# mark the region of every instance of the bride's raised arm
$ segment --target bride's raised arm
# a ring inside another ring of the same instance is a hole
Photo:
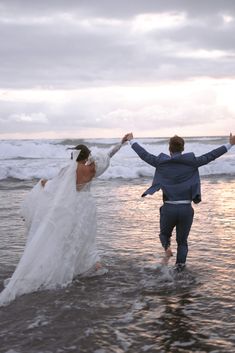
[[[96,172],[95,177],[99,177],[100,175],[104,173],[109,166],[110,162],[110,158],[111,158],[119,151],[121,147],[127,140],[127,138],[126,138],[128,134],[126,134],[119,143],[112,147],[108,152],[109,153],[98,153],[94,158],[96,168]]]
[[[129,140],[127,139],[129,135],[130,134],[125,134],[121,141],[121,142],[116,145],[110,149],[108,153],[110,158],[112,158],[113,155],[117,153],[123,144]]]

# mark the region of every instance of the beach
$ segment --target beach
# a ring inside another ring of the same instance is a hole
[[[100,178],[93,183],[92,192],[97,204],[98,220],[98,248],[108,273],[102,276],[89,278],[78,277],[66,288],[29,294],[18,298],[8,306],[0,308],[0,352],[9,353],[70,352],[103,353],[139,352],[186,353],[196,352],[233,353],[235,346],[234,324],[235,314],[234,304],[235,290],[234,286],[235,254],[235,203],[233,193],[235,186],[235,173],[234,150],[229,151],[226,155],[201,169],[202,181],[202,203],[193,206],[195,211],[194,222],[189,238],[189,251],[186,270],[179,274],[173,271],[176,252],[175,233],[172,237],[172,247],[174,254],[167,267],[161,265],[163,253],[159,240],[159,208],[162,203],[161,194],[157,193],[151,197],[141,198],[141,194],[150,185],[153,169],[137,158],[129,146],[125,146],[113,159],[109,170]],[[2,164],[0,187],[0,289],[3,289],[3,281],[11,276],[22,254],[26,238],[24,224],[19,211],[21,202],[26,194],[41,177],[53,177],[69,158],[66,148],[76,141],[12,141],[0,141],[0,156]],[[211,138],[189,138],[187,147],[199,155],[227,142],[225,137]],[[167,152],[166,139],[144,139],[140,142],[152,153]],[[96,149],[106,151],[117,140],[109,141],[84,141]]]

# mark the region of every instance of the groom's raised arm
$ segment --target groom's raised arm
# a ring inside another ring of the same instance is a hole
[[[226,144],[207,153],[198,157],[196,157],[197,165],[199,167],[205,165],[218,158],[228,151],[235,143],[235,135],[233,135],[230,132],[229,143]]]
[[[148,152],[141,146],[139,144],[133,137],[133,134],[131,133],[127,135],[127,139],[129,142],[132,148],[138,155],[142,160],[154,167],[157,167],[159,159],[159,156],[156,156]]]

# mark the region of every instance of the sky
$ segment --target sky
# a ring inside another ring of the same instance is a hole
[[[209,136],[228,135],[231,130],[235,133],[235,0],[229,0],[117,0],[43,0],[39,1],[23,0],[0,0],[0,139],[17,138],[115,138],[132,131],[136,137],[160,137],[178,134],[182,136]]]

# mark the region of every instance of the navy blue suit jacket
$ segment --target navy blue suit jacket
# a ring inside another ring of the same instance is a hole
[[[161,189],[163,193],[163,200],[175,201],[180,200],[190,200],[196,203],[201,201],[200,177],[198,168],[209,163],[227,152],[227,147],[222,146],[207,153],[201,156],[197,157],[192,153],[174,153],[172,156],[162,153],[156,156],[148,152],[135,141],[132,145],[133,150],[139,155],[139,157],[147,163],[156,168],[153,181],[152,186],[145,191],[142,196],[151,195],[160,190]]]

